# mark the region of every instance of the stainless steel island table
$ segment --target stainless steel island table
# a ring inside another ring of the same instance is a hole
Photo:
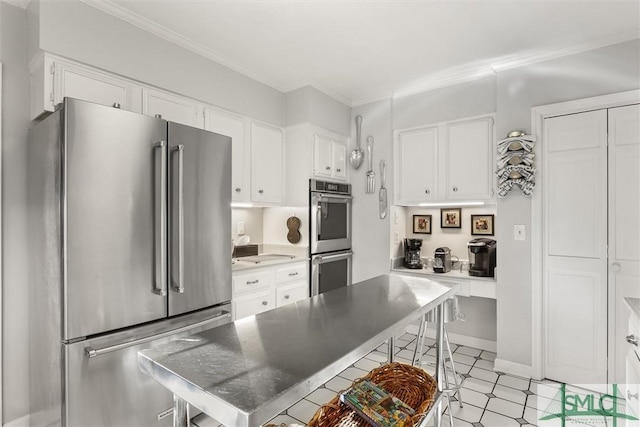
[[[442,320],[440,304],[457,293],[457,286],[447,286],[432,280],[393,274],[380,276],[295,303],[185,337],[139,352],[138,363],[140,369],[162,384],[174,394],[174,427],[189,425],[189,403],[228,427],[257,427],[268,421],[383,343],[389,341],[389,360],[393,359],[393,337],[398,333],[403,333],[408,325],[431,310],[440,312],[438,319]],[[438,390],[442,390],[443,366],[442,350],[443,322],[436,329]],[[433,414],[438,425],[441,420],[441,404],[439,399]]]

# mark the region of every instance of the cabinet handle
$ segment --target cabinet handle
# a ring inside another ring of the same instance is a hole
[[[634,334],[626,336],[626,341],[630,344],[634,345],[634,346],[638,347],[638,336],[637,338]]]
[[[265,306],[269,305],[268,304],[268,302],[266,301],[262,301],[262,305]]]
[[[237,188],[234,190],[238,193],[241,192],[241,188]]]
[[[265,192],[263,190],[259,190],[258,192],[259,194],[263,194]]]
[[[341,169],[339,168],[338,167],[337,172],[341,172]]]
[[[425,192],[425,194],[430,194],[430,190],[428,189],[426,189]]]
[[[639,393],[632,394],[629,389],[628,391],[627,389],[627,400],[635,399],[638,400],[639,394]]]
[[[330,166],[325,166],[327,167],[324,169],[329,170],[332,168]]]
[[[293,272],[295,273],[290,273],[288,274],[291,278],[291,276],[295,276],[298,275],[298,272]]]
[[[254,284],[258,283],[259,282],[258,278],[257,280],[249,281],[246,282],[247,285]]]
[[[458,188],[454,186],[453,189],[452,187],[453,192],[457,192],[458,190]]]
[[[611,271],[615,273],[619,272],[621,270],[621,266],[619,262],[615,262],[611,264]]]
[[[285,295],[284,298],[284,299],[288,299],[291,297],[289,295]]]
[[[120,107],[122,106],[118,103],[116,102],[112,104],[112,107],[118,109],[122,108]]]

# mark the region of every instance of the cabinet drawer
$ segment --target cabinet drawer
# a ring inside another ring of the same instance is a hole
[[[308,298],[309,292],[309,284],[305,281],[300,282],[296,282],[288,285],[279,286],[276,290],[276,301],[277,307],[292,303]]]
[[[234,319],[238,319],[263,312],[275,308],[275,302],[274,295],[272,290],[266,290],[268,291],[257,292],[234,299],[233,303]]]
[[[264,270],[255,272],[234,275],[233,280],[233,293],[242,293],[249,292],[254,290],[271,286],[273,282],[273,274],[272,270]]]
[[[297,281],[306,279],[307,275],[307,263],[298,263],[293,265],[289,265],[285,267],[278,268],[276,271],[276,283],[284,283],[292,281]]]

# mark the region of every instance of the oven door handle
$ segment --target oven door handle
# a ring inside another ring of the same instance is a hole
[[[326,194],[324,193],[316,193],[315,196],[315,200],[319,202],[325,202],[329,201],[346,203],[351,200],[353,199],[353,197],[349,195]]]
[[[353,256],[353,251],[350,251],[346,252],[342,252],[337,254],[323,255],[317,255],[313,257],[313,263],[317,264],[345,259],[349,258]]]

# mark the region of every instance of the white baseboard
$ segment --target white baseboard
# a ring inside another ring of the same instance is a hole
[[[450,343],[471,347],[496,353],[497,346],[496,342],[474,337],[452,333],[448,333]],[[407,332],[417,335],[418,331],[418,325],[412,325],[407,326]],[[435,329],[427,329],[427,337],[435,339]]]
[[[11,421],[5,424],[3,424],[3,427],[29,427],[30,425],[30,416],[29,414],[27,415],[22,417]]]
[[[527,378],[532,378],[532,367],[528,365],[521,364],[509,361],[502,359],[495,359],[494,369],[495,371],[502,372],[508,374],[522,377]]]

